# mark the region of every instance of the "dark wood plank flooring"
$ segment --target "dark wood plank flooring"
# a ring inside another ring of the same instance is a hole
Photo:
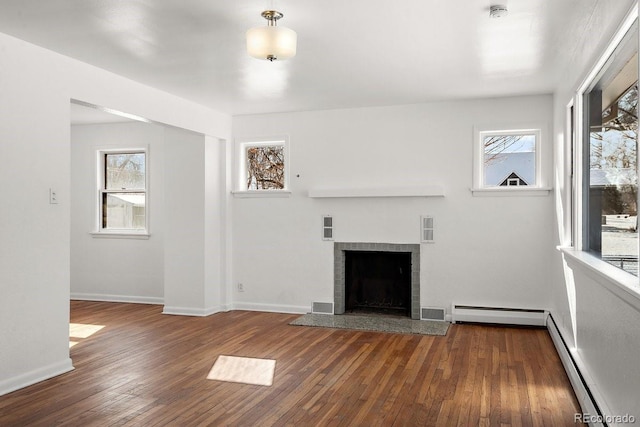
[[[235,311],[202,318],[162,315],[161,306],[71,301],[71,322],[105,326],[87,338],[79,338],[71,349],[74,371],[0,397],[0,426],[7,426],[225,426],[456,426],[574,426],[574,413],[581,411],[546,330],[472,325],[452,325],[446,337],[395,334],[289,326],[295,315]],[[273,359],[277,361],[273,387],[211,381],[205,377],[220,354]]]

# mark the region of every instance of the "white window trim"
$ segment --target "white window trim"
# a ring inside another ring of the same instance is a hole
[[[236,139],[235,164],[237,168],[236,179],[236,190],[231,192],[234,197],[239,198],[271,198],[290,197],[291,193],[290,188],[290,148],[289,137],[285,135],[267,137],[245,138]],[[246,190],[246,150],[251,147],[268,146],[282,145],[284,149],[284,189]]]
[[[537,122],[529,122],[525,123],[519,123],[484,125],[474,125],[473,146],[473,181],[471,191],[474,196],[547,196],[552,189],[546,185],[546,173],[542,163],[543,143],[548,134],[546,124]],[[487,135],[521,135],[536,134],[535,164],[536,182],[525,186],[484,186],[484,159],[483,138]]]
[[[583,152],[585,119],[584,114],[584,95],[590,88],[604,66],[631,27],[639,16],[639,7],[637,1],[631,8],[607,46],[574,92],[574,96],[568,105],[573,105],[573,120],[575,128],[574,154],[573,159],[573,173],[572,192],[573,198],[568,202],[573,204],[574,208],[572,212],[571,224],[573,235],[573,246],[561,246],[557,248],[566,256],[568,261],[572,261],[578,266],[590,272],[594,279],[615,294],[622,300],[640,309],[640,290],[637,277],[594,256],[588,252],[584,251],[583,232],[583,198],[582,194],[584,165]],[[566,143],[571,143],[570,138],[565,138]]]
[[[130,148],[100,147],[96,148],[96,167],[95,171],[96,183],[94,221],[94,229],[90,234],[95,238],[113,238],[148,239],[150,236],[150,211],[149,207],[150,193],[150,166],[149,146],[144,147]],[[106,229],[102,228],[102,193],[104,186],[104,160],[105,154],[113,154],[139,153],[142,152],[145,154],[145,229],[141,230],[121,229]]]
[[[573,248],[584,251],[584,237],[583,204],[585,203],[582,190],[584,185],[584,160],[583,152],[585,141],[584,131],[586,124],[584,104],[584,96],[592,87],[611,56],[623,40],[628,31],[632,28],[635,22],[639,17],[638,3],[635,3],[604,50],[575,91],[575,95],[570,105],[574,105],[574,112],[575,140],[573,164],[574,179],[572,184],[573,196],[571,202],[575,208],[572,213]],[[601,263],[603,268],[608,269],[609,264],[604,261],[598,259],[596,264]],[[634,278],[632,274],[624,272]],[[640,54],[638,59],[640,67]]]

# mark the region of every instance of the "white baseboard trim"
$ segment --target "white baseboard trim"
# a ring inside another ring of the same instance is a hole
[[[236,302],[233,306],[234,311],[235,310],[258,311],[267,312],[283,313],[294,314],[305,314],[310,312],[310,307],[308,306],[279,305],[274,304],[254,303],[240,303]]]
[[[71,292],[71,299],[83,301],[91,301],[114,302],[126,302],[136,304],[151,304],[162,305],[164,302],[164,298],[156,297],[141,297],[133,295],[124,295],[102,294],[87,294],[79,292]]]
[[[162,314],[172,315],[191,316],[204,317],[223,311],[229,311],[227,310],[222,310],[221,307],[201,308],[182,307],[178,307],[164,306]]]
[[[0,381],[0,396],[4,395],[17,390],[68,372],[74,369],[71,358],[66,358],[66,359],[32,371],[10,378],[6,380]]]
[[[230,304],[224,304],[219,306],[219,312],[226,312],[231,311],[233,310],[233,306]]]
[[[111,302],[134,303],[161,305],[164,303],[164,299],[159,297],[135,296],[124,295],[104,294],[82,293],[71,293],[70,298],[72,300],[98,301],[103,302]]]
[[[582,410],[583,414],[589,414],[599,416],[610,413],[604,405],[602,398],[597,395],[597,388],[589,378],[585,370],[580,368],[580,363],[575,352],[568,348],[551,314],[547,320],[547,328],[564,367],[578,401]],[[590,422],[589,426],[603,426],[603,423],[595,422]]]

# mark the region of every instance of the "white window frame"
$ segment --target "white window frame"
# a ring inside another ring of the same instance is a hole
[[[231,193],[236,197],[289,197],[291,193],[290,188],[290,145],[288,136],[274,136],[270,137],[244,138],[236,140],[236,161],[237,173],[236,178],[237,182],[236,186],[236,190]],[[246,190],[247,164],[247,159],[246,154],[248,149],[254,147],[264,147],[267,146],[282,146],[284,151],[284,189],[272,189]]]
[[[569,105],[573,105],[573,121],[575,128],[574,155],[572,159],[573,164],[572,197],[570,202],[572,203],[571,245],[561,248],[564,252],[578,259],[587,259],[589,264],[600,273],[618,284],[628,282],[620,277],[628,277],[636,287],[639,278],[617,267],[612,266],[588,253],[588,245],[585,241],[585,229],[584,212],[586,200],[583,195],[584,187],[585,160],[583,152],[585,145],[590,143],[583,132],[587,125],[584,97],[592,88],[610,59],[624,39],[627,33],[633,26],[636,20],[640,21],[637,2],[632,8],[605,49],[576,90],[575,95]],[[572,120],[569,116],[570,110],[568,110],[567,121]],[[609,274],[603,271],[614,272]]]
[[[619,27],[616,33],[574,93],[574,98],[570,101],[569,106],[573,106],[573,112],[568,108],[568,114],[573,113],[573,120],[575,132],[574,139],[573,167],[572,198],[568,203],[572,203],[571,222],[572,238],[568,240],[569,246],[561,246],[557,248],[565,255],[565,259],[570,269],[575,265],[584,268],[584,272],[595,279],[604,287],[635,308],[640,309],[640,289],[638,277],[608,263],[585,251],[583,211],[584,207],[583,189],[584,157],[582,153],[586,142],[584,132],[585,120],[584,95],[590,88],[609,58],[614,52],[638,17],[638,3],[635,3]],[[567,122],[572,119],[568,115]]]
[[[584,134],[585,118],[584,97],[591,87],[611,56],[616,50],[637,19],[640,21],[637,2],[631,9],[607,46],[577,89],[575,95],[570,104],[574,107],[573,116],[575,131],[573,166],[574,179],[572,185],[573,195],[572,199],[573,207],[572,213],[573,249],[580,251],[584,251],[584,228],[583,217],[584,201],[582,191],[584,184],[583,179],[584,169],[582,152],[586,143]],[[598,260],[604,264],[606,262]]]
[[[96,189],[95,229],[91,234],[95,237],[128,238],[140,238],[144,239],[149,238],[150,234],[149,220],[150,218],[150,199],[149,178],[150,174],[149,147],[139,147],[137,148],[100,148],[96,149]],[[103,195],[112,191],[106,190],[105,175],[105,156],[116,154],[133,154],[135,153],[143,153],[145,157],[145,188],[142,190],[138,189],[134,190],[119,190],[116,192],[126,192],[145,193],[145,229],[129,229],[103,228]]]
[[[545,173],[542,163],[543,141],[547,134],[545,123],[532,123],[485,125],[474,126],[473,150],[474,161],[473,166],[473,181],[471,191],[474,196],[541,196],[548,195],[551,189],[546,186]],[[492,186],[485,185],[484,180],[485,167],[484,162],[484,138],[488,136],[519,135],[531,135],[535,135],[536,140],[535,149],[535,182],[524,185]]]

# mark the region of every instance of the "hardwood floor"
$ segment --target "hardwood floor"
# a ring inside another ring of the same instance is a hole
[[[70,349],[75,371],[0,397],[0,426],[186,426],[205,425],[260,426],[281,425],[304,426],[528,426],[574,426],[574,413],[581,412],[547,330],[452,324],[446,337],[395,334],[290,326],[296,315],[235,311],[202,318],[162,315],[160,306],[72,301],[70,322],[105,326],[92,335],[72,340],[78,342]],[[273,386],[269,387],[206,380],[207,374],[220,354],[273,359],[277,361]]]

